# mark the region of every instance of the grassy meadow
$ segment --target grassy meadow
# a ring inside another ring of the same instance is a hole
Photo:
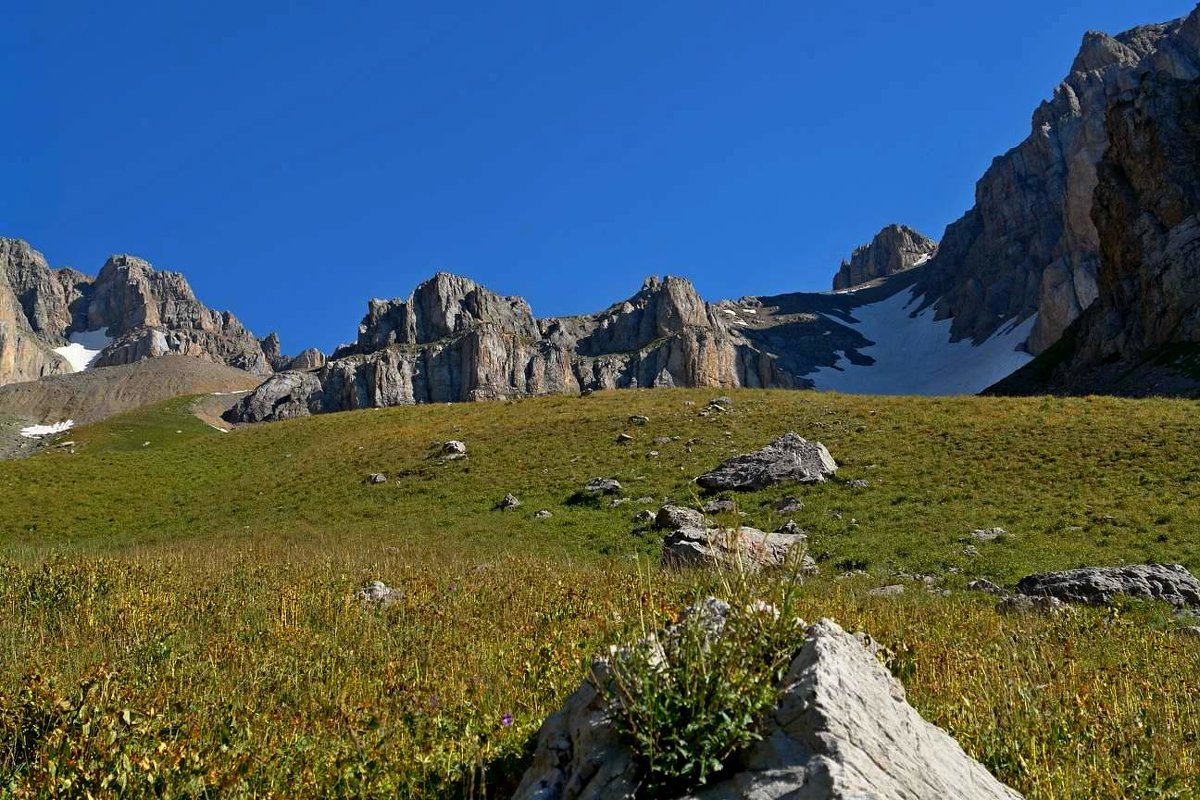
[[[869,483],[777,488],[736,496],[739,512],[724,518],[770,530],[791,518],[805,528],[822,573],[805,584],[797,603],[806,619],[827,616],[882,641],[912,703],[1006,782],[1033,798],[1200,797],[1200,650],[1161,606],[1132,602],[1049,617],[1000,616],[991,597],[961,590],[974,577],[1009,585],[1030,571],[1165,560],[1200,572],[1200,428],[1195,402],[1155,400],[853,397],[805,392],[734,391],[730,413],[699,416],[714,390],[654,390],[335,414],[220,433],[192,416],[187,398],[68,432],[75,445],[0,464],[0,797],[506,797],[524,769],[536,728],[583,679],[590,656],[666,622],[682,602],[727,588],[728,576],[662,572],[656,535],[634,533],[633,513],[665,502],[702,503],[693,478],[729,455],[759,447],[788,429],[825,443],[841,465],[840,477]],[[627,504],[574,502],[574,493],[597,475],[621,480]],[[376,578],[404,591],[402,601],[374,611],[354,602],[353,591]],[[445,462],[437,445],[450,438],[467,442],[469,458]],[[804,499],[802,511],[781,516],[773,505],[789,493]],[[1012,535],[977,543],[969,531],[998,525]],[[769,599],[781,590],[769,575],[746,589]],[[900,597],[872,597],[869,588],[899,582],[908,587]],[[494,508],[509,491],[523,502],[514,512]],[[937,592],[898,575],[935,575]]]

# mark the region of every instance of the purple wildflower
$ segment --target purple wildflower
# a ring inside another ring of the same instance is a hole
[[[500,720],[502,727],[508,727],[512,726],[513,722],[513,717],[511,713],[506,713],[502,715]]]

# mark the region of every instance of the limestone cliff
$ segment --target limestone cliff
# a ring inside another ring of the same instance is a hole
[[[1092,215],[1092,197],[1097,184],[1096,167],[1108,144],[1104,116],[1109,105],[1149,70],[1187,79],[1200,76],[1200,13],[1199,9],[1183,20],[1141,27],[1116,36],[1093,32],[1086,34],[1069,76],[1034,113],[1030,137],[995,161],[976,186],[976,206],[948,228],[918,290],[936,306],[938,319],[953,318],[953,336],[979,341],[1013,320],[1038,316],[1028,344],[1035,354],[1048,348],[1098,295],[1100,236]]]
[[[853,288],[912,268],[929,260],[937,252],[937,243],[908,226],[892,224],[881,230],[870,243],[856,248],[849,259],[843,261],[833,280],[833,290],[838,291]]]

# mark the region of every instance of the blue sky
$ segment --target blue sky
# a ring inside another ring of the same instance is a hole
[[[526,296],[539,316],[592,311],[633,293],[647,274],[685,274],[708,299],[826,288],[840,259],[887,222],[905,222],[935,238],[972,203],[974,183],[992,159],[1026,136],[1031,112],[1067,72],[1085,30],[1115,31],[1188,13],[1191,2],[1107,0],[978,4],[947,0],[902,3],[726,2],[226,2],[83,2],[7,2],[0,32],[0,95],[7,119],[0,129],[0,234],[27,239],[52,261],[95,273],[109,253],[130,252],[185,274],[207,305],[231,309],[259,335],[277,328],[288,352],[350,340],[369,296],[402,296],[439,268],[466,274],[498,291]]]

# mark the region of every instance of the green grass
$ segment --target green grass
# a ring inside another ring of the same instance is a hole
[[[1200,654],[1159,608],[1132,603],[1118,612],[1087,609],[1055,618],[1002,618],[987,597],[957,591],[947,598],[918,588],[892,600],[864,596],[898,572],[935,574],[951,590],[978,576],[1009,584],[1028,572],[1092,564],[1169,560],[1200,572],[1200,448],[1194,402],[1160,400],[855,397],[791,392],[735,392],[732,413],[699,417],[712,391],[670,390],[348,413],[219,433],[188,415],[186,399],[69,432],[77,447],[0,464],[0,731],[26,731],[0,760],[15,796],[79,796],[85,787],[121,796],[502,796],[522,770],[531,734],[584,676],[589,655],[661,622],[681,603],[711,588],[707,577],[661,573],[655,537],[630,533],[637,505],[569,504],[568,499],[592,476],[617,477],[628,496],[696,502],[695,476],[728,455],[758,447],[788,429],[825,443],[843,467],[840,477],[867,479],[871,486],[783,487],[736,497],[747,523],[770,529],[786,520],[772,510],[781,495],[798,494],[806,507],[791,517],[808,530],[823,573],[797,599],[803,614],[863,628],[890,646],[912,702],[1005,780],[1035,798],[1193,797],[1200,782]],[[405,601],[382,612],[365,611],[349,599],[355,589],[376,577],[405,590]],[[468,460],[442,463],[436,444],[453,437],[469,444]],[[1013,535],[991,544],[970,541],[969,530],[997,525]],[[493,510],[507,491],[523,500],[516,513]],[[872,575],[847,581],[833,578],[848,567],[865,567]],[[389,475],[385,485],[366,484],[372,471]],[[650,417],[645,427],[626,424],[632,413]]]

